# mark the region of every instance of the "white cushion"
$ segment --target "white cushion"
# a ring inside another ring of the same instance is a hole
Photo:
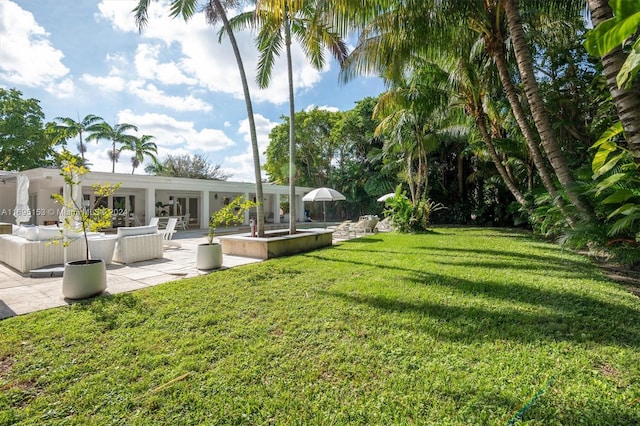
[[[27,237],[28,234],[35,235],[37,227],[33,226],[21,225],[16,228],[14,235],[24,238],[28,238]]]
[[[62,229],[56,227],[50,228],[38,227],[37,241],[45,241],[53,239],[58,239],[62,238]]]
[[[119,238],[127,236],[143,235],[148,234],[155,234],[158,230],[158,226],[146,225],[148,226],[128,227],[121,227],[117,228],[117,235]]]

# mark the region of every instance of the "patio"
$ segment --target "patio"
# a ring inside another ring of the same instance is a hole
[[[195,251],[197,245],[205,242],[204,230],[178,231],[173,238],[181,243],[181,249],[173,248],[165,249],[163,258],[123,265],[115,263],[107,266],[108,287],[105,294],[115,294],[144,288],[183,278],[207,274],[212,271],[201,271],[195,268]],[[29,274],[21,274],[1,263],[0,264],[0,319],[28,313],[73,304],[73,300],[65,300],[62,295],[62,277],[31,278]],[[258,259],[227,255],[223,255],[223,268],[227,268],[262,261]]]
[[[104,294],[114,294],[136,290],[184,278],[205,275],[214,271],[202,271],[195,268],[195,254],[197,245],[206,242],[204,230],[177,231],[172,239],[180,243],[181,247],[164,249],[164,258],[126,264],[113,263],[107,266],[107,275],[108,287]],[[53,277],[31,278],[30,274],[21,274],[0,262],[0,320],[6,318],[46,309],[69,305],[77,302],[62,297],[62,277]],[[263,261],[260,259],[224,254],[222,269]],[[246,232],[248,227],[228,228],[223,234],[241,232]],[[333,244],[351,237],[334,234]],[[314,224],[300,223],[299,228],[311,228]]]

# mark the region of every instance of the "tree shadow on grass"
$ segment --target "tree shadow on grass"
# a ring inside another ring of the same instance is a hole
[[[86,307],[95,318],[95,322],[106,330],[111,330],[122,327],[132,328],[139,324],[146,316],[147,311],[145,305],[141,304],[139,298],[129,293],[122,293],[115,295],[109,295],[93,299],[86,303]],[[130,319],[135,317],[139,319],[133,321]],[[130,320],[126,320],[127,316]]]
[[[534,343],[541,341],[570,341],[582,343],[588,342],[621,346],[640,347],[640,312],[619,305],[599,303],[572,295],[556,296],[556,299],[563,299],[563,304],[552,312],[536,312],[520,306],[493,308],[478,303],[459,306],[423,300],[406,301],[375,294],[355,294],[332,290],[319,290],[320,294],[340,299],[346,302],[364,305],[391,314],[419,314],[418,318],[410,322],[398,321],[398,326],[404,327],[413,332],[417,330],[428,333],[439,338],[454,341],[469,342],[506,339],[518,342]],[[570,308],[571,303],[585,303],[581,308],[575,309]],[[536,296],[542,303],[554,304]],[[496,297],[493,293],[487,297]]]
[[[350,245],[351,244],[358,243],[363,244],[380,243],[384,241],[383,239],[379,237],[370,236],[366,236],[364,237],[359,237],[340,241],[340,244]]]
[[[431,333],[454,340],[483,340],[487,337],[530,342],[540,340],[567,340],[583,342],[587,341],[636,347],[640,346],[640,308],[633,308],[610,301],[604,301],[574,292],[570,288],[554,290],[521,283],[503,282],[487,280],[471,280],[427,272],[421,269],[407,268],[370,262],[322,258],[317,256],[318,260],[349,263],[399,272],[396,281],[389,286],[406,284],[441,287],[443,291],[459,293],[461,298],[473,301],[463,306],[455,306],[424,300],[409,301],[389,298],[378,294],[354,294],[331,290],[319,291],[323,294],[390,312],[411,312],[424,315],[425,319],[437,319],[436,324],[445,321],[446,327],[434,327],[434,321],[419,321],[416,326],[425,328]],[[500,301],[498,309],[488,305],[492,299]],[[536,307],[544,307],[546,312],[540,312]]]
[[[543,255],[527,253],[523,253],[503,250],[485,249],[462,248],[440,247],[422,247],[423,249],[434,252],[446,254],[447,257],[467,257],[482,258],[482,255],[494,260],[498,258],[533,261],[542,262],[545,266],[550,263],[559,264],[565,267],[579,266],[583,267],[587,264],[575,260],[563,258],[558,258],[557,254],[551,255]]]

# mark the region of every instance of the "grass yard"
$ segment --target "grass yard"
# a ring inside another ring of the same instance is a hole
[[[640,424],[640,299],[609,280],[586,258],[536,240],[523,233],[507,230],[442,228],[425,235],[384,234],[348,241],[332,248],[214,273],[200,278],[181,280],[142,290],[0,321],[0,424],[210,424],[361,425],[430,424],[629,425]]]

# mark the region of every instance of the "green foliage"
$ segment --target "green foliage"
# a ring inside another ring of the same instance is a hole
[[[64,228],[75,233],[80,233],[85,240],[85,260],[89,262],[89,257],[88,232],[94,232],[111,227],[112,221],[112,210],[105,207],[87,208],[83,205],[79,205],[77,200],[71,196],[66,200],[63,195],[54,193],[52,196],[60,205],[64,207],[66,213],[63,224]],[[65,183],[72,192],[80,190],[82,182],[82,176],[86,174],[88,170],[77,157],[68,152],[65,148],[60,155],[59,160],[62,164],[60,172],[64,179]],[[120,184],[93,184],[92,187],[96,196],[96,200],[95,205],[98,205],[101,200],[114,194],[120,186]],[[63,244],[68,245],[71,241],[64,239]]]
[[[635,161],[632,154],[620,144],[623,136],[622,126],[619,122],[611,126],[592,147],[595,152],[592,163],[593,181],[590,190],[597,201],[598,221],[581,224],[573,230],[566,230],[562,240],[568,246],[580,248],[588,247],[594,251],[611,257],[619,262],[636,264],[640,258],[640,192],[639,166]]]
[[[385,216],[389,216],[393,226],[400,232],[419,232],[426,231],[430,224],[430,218],[432,213],[439,210],[445,209],[446,207],[429,199],[422,199],[414,204],[407,198],[406,193],[402,192],[402,185],[397,186],[395,196],[386,200],[385,211]]]
[[[302,186],[319,187],[328,185],[333,171],[333,162],[337,160],[338,149],[337,142],[331,135],[332,129],[341,118],[343,113],[317,109],[296,112],[294,117],[296,148],[295,152],[296,184]],[[283,122],[272,129],[269,136],[270,142],[266,152],[267,160],[264,167],[270,181],[285,184],[289,182],[289,117],[281,117]]]
[[[535,195],[534,202],[535,207],[528,217],[529,222],[535,234],[550,239],[556,238],[566,232],[567,224],[566,219],[550,195],[546,192]]]
[[[228,179],[231,175],[224,173],[220,164],[212,164],[206,155],[196,154],[192,156],[188,154],[176,155],[169,154],[166,158],[158,162],[154,159],[153,163],[145,168],[145,172],[153,175],[196,179],[217,180],[224,181]]]
[[[602,211],[606,216],[609,237],[636,235],[640,232],[640,179],[638,175],[639,167],[631,153],[616,142],[622,134],[622,127],[619,122],[606,131],[592,147],[596,151],[592,165],[593,177],[596,182],[595,189],[595,196],[601,200]]]
[[[53,165],[54,146],[61,141],[53,123],[44,124],[45,115],[40,107],[38,100],[32,98],[28,99],[22,98],[22,92],[15,89],[0,89],[0,170],[20,171],[40,167],[45,167]]]
[[[615,48],[620,46],[624,47],[629,39],[632,43],[627,58],[622,66],[616,79],[619,88],[630,87],[640,68],[640,40],[637,36],[637,32],[640,25],[640,0],[612,0],[608,2],[615,16],[603,22],[588,32],[585,47],[593,56],[603,56]]]
[[[609,279],[587,258],[513,230],[448,228],[417,235],[390,233],[352,240],[325,250],[272,260],[53,309],[1,320],[0,425],[116,424],[147,425],[330,425],[503,425],[555,376],[555,381],[526,412],[518,425],[636,425],[640,419],[640,367],[637,360],[640,341],[640,300]]]
[[[209,221],[209,230],[207,236],[209,244],[213,244],[213,237],[214,239],[216,229],[222,226],[229,226],[241,224],[244,218],[244,211],[257,206],[257,203],[250,200],[245,200],[243,196],[238,196],[228,204],[212,214]]]

